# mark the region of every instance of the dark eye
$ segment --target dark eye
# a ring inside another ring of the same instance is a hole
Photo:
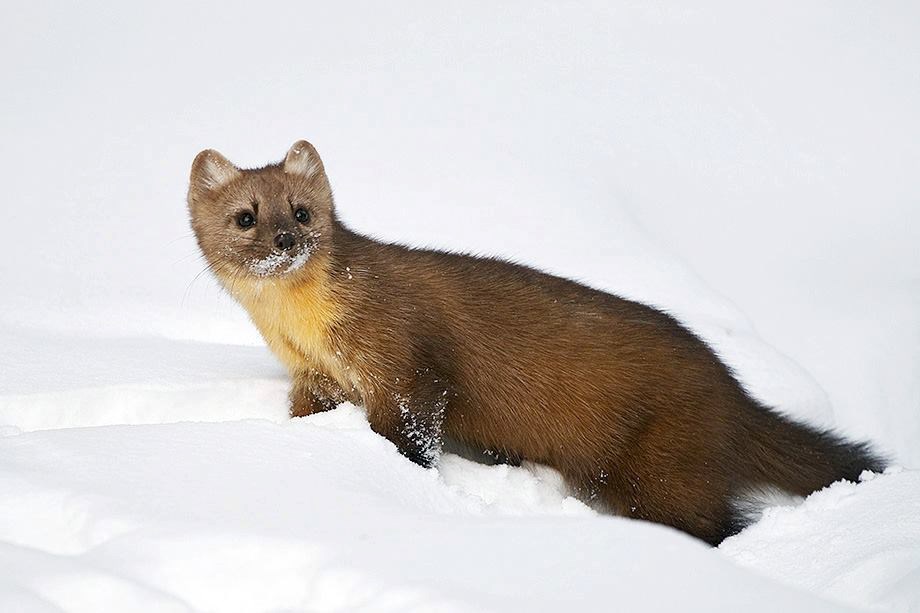
[[[254,215],[249,212],[244,212],[238,215],[237,220],[238,225],[242,228],[246,228],[250,227],[254,225],[256,221]]]
[[[309,212],[303,208],[298,208],[295,212],[295,218],[299,223],[305,224],[309,222],[310,218]]]

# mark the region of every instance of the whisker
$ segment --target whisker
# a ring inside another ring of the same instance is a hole
[[[179,236],[172,239],[167,242],[167,245],[171,245],[175,243],[186,239],[190,237],[194,237],[194,231],[189,231]]]
[[[194,283],[206,272],[218,270],[214,267],[221,262],[217,262],[215,263],[207,263],[193,278],[188,284],[184,292],[180,305],[180,307],[184,307],[186,301],[189,296]]]
[[[172,262],[171,265],[175,266],[181,263],[189,260],[193,258],[202,259],[206,256],[198,251],[196,252],[190,253],[180,257]]]

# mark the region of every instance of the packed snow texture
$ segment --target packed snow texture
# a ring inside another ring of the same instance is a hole
[[[24,3],[0,23],[0,57],[4,235],[0,247],[0,611],[299,611],[920,610],[920,225],[920,8],[908,3],[580,3],[433,4],[429,3],[89,4]],[[839,482],[793,506],[770,507],[760,521],[715,550],[666,527],[597,514],[572,496],[557,473],[541,465],[487,466],[447,453],[431,471],[410,463],[370,430],[361,409],[349,405],[301,420],[286,418],[286,377],[242,312],[203,270],[183,202],[192,158],[213,147],[244,167],[276,160],[300,137],[314,142],[323,157],[345,222],[387,240],[509,257],[669,310],[709,342],[757,398],[794,417],[877,442],[898,467],[855,484]]]

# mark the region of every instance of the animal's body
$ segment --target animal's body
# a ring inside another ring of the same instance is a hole
[[[189,201],[192,224],[201,247],[217,277],[244,308],[292,377],[291,415],[304,416],[348,400],[365,407],[372,429],[391,440],[406,457],[427,467],[436,461],[443,435],[508,458],[543,463],[558,469],[580,493],[603,503],[612,512],[671,525],[714,544],[743,527],[742,501],[753,492],[777,489],[803,496],[838,479],[856,480],[862,470],[882,470],[884,463],[865,446],[789,420],[755,401],[707,345],[670,316],[648,306],[510,262],[381,243],[351,231],[336,218],[326,172],[313,146],[300,140],[280,164],[242,171],[212,150],[201,152],[193,164]]]

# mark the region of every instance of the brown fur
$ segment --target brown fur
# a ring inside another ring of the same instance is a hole
[[[732,501],[749,489],[774,485],[801,496],[841,478],[856,479],[862,469],[881,470],[883,463],[864,447],[785,419],[755,402],[708,346],[671,317],[652,308],[523,266],[502,261],[380,243],[347,229],[335,216],[330,186],[318,154],[308,142],[294,144],[284,162],[255,170],[239,170],[214,151],[201,152],[193,164],[189,200],[192,223],[200,246],[219,280],[245,307],[270,346],[292,374],[291,415],[300,416],[327,409],[346,399],[365,407],[372,429],[391,440],[404,455],[426,467],[436,459],[443,434],[508,458],[529,460],[555,467],[586,497],[597,499],[613,512],[675,526],[713,544],[742,527]],[[302,267],[286,272],[289,258],[268,272],[257,263],[278,252],[271,242],[278,232],[292,232],[311,254]],[[256,213],[256,226],[242,230],[235,220],[244,209]],[[310,211],[310,223],[299,224],[292,215],[300,205]]]

